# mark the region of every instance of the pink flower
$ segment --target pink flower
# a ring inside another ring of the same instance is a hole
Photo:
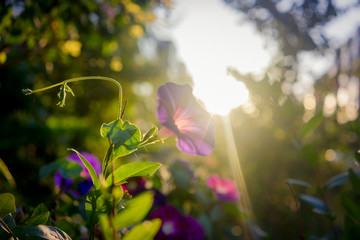
[[[240,199],[240,194],[237,189],[235,183],[231,179],[223,178],[222,178],[215,174],[211,174],[206,181],[206,185],[214,191],[218,198],[225,202],[236,202]]]

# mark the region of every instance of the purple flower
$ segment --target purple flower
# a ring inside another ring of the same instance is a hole
[[[158,90],[158,99],[157,118],[163,127],[158,134],[168,137],[173,135],[177,135],[177,147],[182,151],[190,155],[197,155],[206,156],[210,154],[215,146],[214,127],[213,120],[209,113],[203,109],[192,94],[192,89],[189,84],[180,85],[170,82],[161,86]]]
[[[121,184],[123,191],[127,190],[130,195],[135,195],[139,193],[144,191],[145,189],[145,187],[146,179],[142,177],[130,177],[132,178],[127,179],[127,183],[123,184]]]
[[[93,185],[90,175],[88,171],[79,157],[75,153],[66,157],[67,161],[74,161],[78,163],[83,169],[80,173],[80,177],[84,178],[85,180],[78,182],[76,186],[74,186],[74,179],[63,178],[60,173],[61,172],[56,172],[54,178],[54,184],[60,189],[64,192],[70,192],[73,196],[78,197],[82,195],[86,195],[90,190]],[[97,174],[100,174],[101,170],[101,164],[96,156],[86,152],[80,152],[82,156],[87,159],[94,169]]]
[[[201,225],[194,219],[190,217],[182,215],[177,209],[169,205],[165,205],[167,206],[160,207],[153,211],[150,216],[150,219],[158,218],[162,220],[162,224],[160,229],[154,239],[157,240],[200,240],[204,239],[204,231]]]
[[[218,197],[220,199],[225,202],[235,202],[239,200],[240,196],[240,194],[236,188],[236,187],[235,183],[231,180],[226,178],[221,178],[217,175],[215,174],[211,174],[206,181],[206,185],[211,188]]]

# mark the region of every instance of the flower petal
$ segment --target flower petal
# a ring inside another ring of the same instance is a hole
[[[162,221],[162,226],[157,234],[154,239],[157,240],[169,239],[178,240],[188,239],[197,240],[202,240],[204,237],[204,231],[200,223],[199,223],[194,219],[190,217],[184,216],[174,207],[170,205],[165,205],[167,206],[160,207],[153,211],[150,216],[150,219],[156,218],[160,218]]]
[[[230,179],[222,178],[215,174],[211,174],[206,181],[206,185],[213,190],[217,197],[223,201],[226,202],[234,202],[238,201],[240,197],[240,193],[238,191],[236,187],[235,182]]]
[[[191,155],[200,155],[205,156],[210,154],[215,146],[214,127],[213,120],[209,113],[203,109],[192,94],[192,89],[189,84],[180,85],[173,83],[167,83],[158,89],[158,102],[157,117],[159,121],[164,127],[178,136],[178,148],[184,152]]]

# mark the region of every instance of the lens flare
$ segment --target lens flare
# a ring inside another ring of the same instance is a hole
[[[223,116],[229,114],[231,110],[236,108],[243,104],[247,101],[249,97],[249,93],[246,87],[243,83],[236,80],[230,76],[226,76],[224,77],[220,77],[214,81],[210,80],[206,81],[198,81],[195,77],[194,80],[195,84],[194,89],[194,95],[202,101],[208,111],[214,114],[223,115]]]

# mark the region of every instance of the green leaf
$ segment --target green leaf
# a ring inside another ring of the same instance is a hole
[[[213,235],[213,228],[211,223],[209,219],[206,214],[201,214],[197,220],[198,220],[203,227],[205,231],[206,235],[210,240]]]
[[[98,217],[100,213],[106,213],[108,212],[110,208],[110,204],[109,203],[102,194],[100,190],[95,190],[91,192],[86,196],[85,207],[86,214],[88,218],[88,223],[91,227],[92,226],[98,223]]]
[[[351,168],[350,170],[349,168],[349,178],[354,190],[358,193],[356,194],[360,194],[360,181],[358,177]],[[359,174],[360,176],[360,173],[358,173]]]
[[[14,230],[14,232],[19,239],[37,239],[58,240],[71,240],[71,238],[63,231],[55,227],[51,226],[41,225],[36,226],[18,227]]]
[[[73,179],[79,176],[81,171],[82,171],[82,168],[77,162],[73,161],[69,161],[66,159],[61,159],[63,160],[58,160],[42,167],[39,172],[39,179],[43,179],[55,171],[59,171],[62,176],[62,177],[66,178]]]
[[[174,164],[170,165],[168,169],[169,170],[171,174],[175,184],[185,190],[188,190],[191,186],[193,181],[193,177],[191,172],[189,172],[189,167],[183,164],[179,161],[175,161]]]
[[[16,186],[15,180],[14,179],[6,165],[2,159],[0,157],[0,174],[1,172],[6,179],[10,185],[11,187],[15,188]]]
[[[286,181],[288,182],[292,185],[297,185],[305,187],[311,187],[313,186],[309,183],[305,181],[300,180],[291,178],[290,178]]]
[[[4,218],[3,219],[4,221],[8,227],[12,230],[16,227],[16,223],[12,215],[13,214],[9,214]]]
[[[146,162],[137,162],[135,163],[129,163],[122,165],[114,171],[114,178],[115,184],[120,184],[125,183],[128,178],[138,176],[147,176],[151,175],[160,167],[160,163]],[[106,178],[106,183],[107,183],[109,187],[112,183],[112,174],[111,174]]]
[[[74,97],[75,96],[72,90],[67,84],[68,83],[65,83],[60,86],[60,90],[58,94],[59,99],[60,97],[60,101],[57,105],[61,106],[59,107],[64,107],[65,105],[65,103],[67,92],[71,93]]]
[[[212,222],[216,222],[220,220],[221,220],[222,216],[223,218],[224,212],[223,207],[220,205],[216,205],[213,207],[212,208],[210,212],[209,217]]]
[[[304,158],[311,164],[315,164],[317,163],[319,158],[318,157],[318,153],[316,149],[313,146],[309,145],[305,145],[301,148],[301,152]]]
[[[0,218],[4,218],[5,217],[10,213],[12,213],[16,211],[15,201],[15,197],[10,193],[2,193],[4,194],[0,194]]]
[[[102,172],[103,176],[107,176],[106,175],[107,168],[112,159],[112,154],[114,146],[114,144],[111,144],[108,149],[106,154],[105,158],[102,163]]]
[[[87,195],[85,205],[85,210],[88,212],[105,213],[109,210],[110,206],[110,204],[100,190],[94,190]]]
[[[321,123],[323,119],[323,115],[321,111],[320,111],[312,118],[306,123],[302,130],[301,137],[302,138],[303,138],[310,133],[316,129]]]
[[[100,185],[99,180],[95,171],[92,165],[77,151],[75,149],[69,148],[68,150],[75,152],[79,157],[82,161],[84,165],[87,169],[88,170],[94,185],[95,189],[99,189],[100,187]]]
[[[46,223],[48,220],[50,213],[47,208],[43,203],[41,203],[36,207],[31,216],[24,221],[24,225],[37,225],[46,224]]]
[[[341,194],[340,198],[341,202],[341,204],[345,209],[348,214],[358,221],[360,221],[360,207],[357,202],[356,202],[351,198],[349,196],[345,194]]]
[[[138,239],[145,240],[152,240],[155,236],[156,234],[159,230],[161,226],[161,220],[159,219],[153,219],[149,221],[144,221],[144,222],[137,225],[130,230],[123,238],[123,240],[140,240]]]
[[[154,127],[147,131],[143,138],[139,144],[139,147],[143,147],[157,142],[160,141],[157,137],[157,133],[158,131],[157,127]]]
[[[66,94],[65,84],[64,84],[60,86],[60,90],[58,94],[58,96],[60,100],[57,104],[58,105],[61,107],[64,107],[65,106]]]
[[[321,200],[313,196],[308,195],[304,194],[301,194],[300,197],[303,200],[313,206],[313,210],[315,213],[322,214],[326,214],[326,215],[331,213],[330,210],[326,204]]]
[[[139,222],[143,220],[151,208],[152,207],[153,199],[153,194],[151,191],[147,191],[138,195],[134,198],[126,202],[125,207],[125,209],[121,210],[116,216],[113,221],[113,227],[114,225],[117,229],[121,229],[125,227],[130,226]]]
[[[343,240],[347,240],[360,239],[360,224],[356,224],[351,217],[347,214],[345,214],[345,218],[344,223],[345,227],[343,235],[341,239]]]
[[[115,206],[119,203],[122,198],[123,194],[123,190],[121,186],[114,186],[113,188],[107,188],[103,188],[99,190],[94,190],[87,195],[85,203],[85,209],[88,219],[88,224],[89,222],[91,226],[98,223],[98,215],[101,214],[109,213],[112,206],[113,201],[115,201]],[[112,189],[112,192],[110,193],[110,189]]]
[[[67,83],[64,84],[65,90],[65,91],[71,93],[73,97],[74,96],[75,96],[74,92],[72,90],[67,84]]]
[[[100,214],[99,216],[99,220],[102,231],[102,233],[107,240],[110,239],[114,239],[113,233],[111,228],[109,219],[107,215],[105,214]]]
[[[63,218],[61,219],[60,219],[56,221],[56,226],[54,227],[56,227],[67,233],[70,236],[74,236],[76,232],[76,227],[75,229],[73,223],[68,221],[64,218]]]
[[[124,122],[120,119],[112,122],[108,124],[103,124],[101,128],[101,136],[109,138],[114,146],[114,160],[119,157],[127,155],[138,149],[138,145],[141,141],[141,133],[137,126],[126,121]]]
[[[327,190],[344,184],[348,181],[349,177],[349,172],[345,172],[340,174],[339,174],[333,177],[326,182],[324,186],[324,190]],[[359,177],[360,177],[360,172],[356,171],[358,172],[354,172],[355,175]]]

